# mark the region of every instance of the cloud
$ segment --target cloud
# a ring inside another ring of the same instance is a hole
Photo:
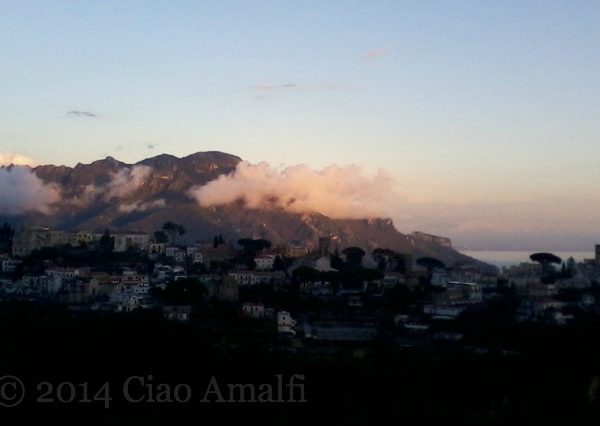
[[[302,164],[281,169],[273,168],[267,163],[252,164],[244,161],[238,164],[235,171],[228,175],[222,175],[202,186],[192,187],[187,194],[196,200],[201,207],[207,207],[227,204],[240,200],[250,209],[281,209],[293,213],[319,213],[334,218],[361,218],[390,217],[388,201],[394,198],[394,182],[390,175],[381,169],[375,176],[369,177],[364,175],[357,165],[342,166],[332,165],[318,171]]]
[[[73,110],[69,111],[67,113],[68,116],[79,117],[84,117],[93,118],[97,117],[96,114],[89,111]]]
[[[0,166],[21,165],[25,165],[32,166],[36,163],[30,158],[22,154],[12,152],[14,153],[0,153]]]
[[[83,206],[87,205],[97,198],[101,198],[105,202],[109,202],[115,199],[123,199],[129,197],[143,185],[152,172],[152,167],[143,165],[137,165],[130,168],[125,168],[110,174],[108,183],[101,185],[91,184],[86,186],[81,194],[71,199],[71,204],[78,206]]]
[[[338,84],[329,82],[319,82],[321,83],[301,84],[294,83],[276,84],[261,84],[252,86],[253,90],[265,93],[272,92],[293,90],[338,90],[342,87]]]
[[[389,54],[391,50],[386,48],[376,48],[368,51],[363,55],[363,58],[367,60],[371,60],[385,56]]]
[[[111,174],[111,180],[105,189],[104,198],[108,201],[113,198],[124,198],[130,195],[142,186],[151,173],[153,168],[149,166],[137,165],[130,169],[128,168],[123,169]]]
[[[152,143],[148,143],[147,142],[146,147],[148,150],[152,150],[155,149],[158,145],[159,144]]]
[[[119,211],[123,213],[142,212],[151,209],[155,209],[162,208],[167,206],[165,199],[158,199],[151,201],[147,202],[143,202],[135,201],[131,203],[124,203],[119,206]]]
[[[59,187],[46,184],[40,179],[35,174],[29,167],[21,166],[15,166],[13,167],[4,167],[0,168],[0,214],[12,216],[30,212],[37,212],[49,215],[52,211],[52,205],[61,199]]]
[[[297,88],[298,86],[297,84],[293,83],[285,83],[283,84],[265,84],[255,85],[251,87],[255,90],[262,91],[274,91],[278,90],[287,89]]]

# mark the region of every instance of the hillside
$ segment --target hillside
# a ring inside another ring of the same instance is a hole
[[[74,167],[45,165],[34,168],[33,172],[45,183],[59,187],[61,192],[61,201],[54,205],[50,214],[30,213],[10,218],[15,222],[30,225],[44,225],[73,230],[79,229],[94,230],[134,230],[150,232],[160,228],[164,222],[171,221],[183,224],[188,231],[182,241],[208,239],[217,234],[223,234],[226,238],[235,239],[248,236],[265,238],[277,243],[296,240],[312,244],[321,236],[330,235],[335,246],[342,247],[357,245],[369,249],[384,247],[416,256],[434,256],[451,265],[459,261],[474,261],[451,248],[414,235],[406,235],[398,231],[390,219],[332,219],[317,213],[296,214],[277,209],[262,210],[245,208],[242,202],[217,207],[201,208],[186,193],[193,185],[201,185],[233,171],[241,159],[236,156],[214,151],[197,153],[183,158],[163,154],[132,164],[127,164],[110,157],[87,164],[78,164]],[[475,262],[486,269],[490,266]]]

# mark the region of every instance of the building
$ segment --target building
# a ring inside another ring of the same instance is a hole
[[[240,284],[227,276],[223,279],[216,277],[203,282],[206,286],[209,298],[214,298],[222,302],[232,302],[238,300],[239,296],[239,288]]]
[[[51,246],[50,229],[43,227],[37,227],[33,228],[30,228],[15,234],[12,245],[12,252],[14,256],[25,257],[35,250],[37,250]]]
[[[331,267],[331,260],[329,256],[325,257],[326,256],[322,256],[314,262],[314,269],[315,269],[321,272],[332,271],[336,271],[335,269]]]
[[[150,255],[154,255],[156,256],[165,254],[166,249],[166,245],[165,243],[161,243],[151,242],[148,247],[148,251]]]
[[[315,321],[313,324],[305,326],[305,336],[314,340],[329,341],[364,342],[374,340],[378,333],[377,325],[373,322],[351,321],[335,321],[337,320],[327,321]]]
[[[320,239],[319,237],[318,254],[322,257],[329,257],[331,254],[331,238],[329,237],[321,237]]]
[[[265,255],[257,257],[254,260],[256,264],[256,269],[259,270],[271,270],[273,269],[276,256],[274,255]]]
[[[229,279],[231,279],[241,285],[271,284],[275,284],[283,282],[285,279],[285,273],[282,271],[276,271],[272,272],[266,271],[240,271],[238,272],[230,272],[228,275]]]
[[[455,318],[459,316],[464,310],[466,306],[458,305],[438,305],[430,304],[424,306],[423,309],[424,314],[429,315],[440,318]]]
[[[185,322],[189,320],[192,309],[190,305],[167,305],[163,307],[163,317],[170,321]]]
[[[228,260],[231,256],[230,249],[227,245],[219,244],[216,248],[211,244],[207,244],[201,247],[200,252],[202,255],[202,260],[204,264],[210,265],[211,262],[224,262]]]
[[[113,235],[114,239],[114,252],[124,252],[130,249],[134,249],[143,251],[147,251],[149,249],[150,241],[150,235],[143,233],[121,233]]]
[[[3,260],[1,263],[1,268],[2,272],[7,273],[11,273],[16,271],[19,266],[22,262],[21,260],[11,259],[6,259],[8,260]]]
[[[286,247],[285,254],[285,256],[291,258],[296,258],[305,256],[309,253],[309,249],[303,244],[291,244]]]
[[[253,318],[257,319],[261,319],[265,317],[265,306],[261,303],[244,303],[242,306],[242,312],[246,315]]]
[[[285,311],[279,311],[277,314],[277,328],[279,333],[283,333],[295,335],[296,333],[295,328],[297,323],[291,316],[289,312]]]

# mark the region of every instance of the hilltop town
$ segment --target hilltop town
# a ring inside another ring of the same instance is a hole
[[[537,261],[503,269],[500,273],[481,272],[475,263],[459,262],[449,266],[432,257],[416,258],[381,247],[369,252],[360,247],[340,247],[326,235],[311,244],[296,242],[275,246],[269,240],[248,238],[232,241],[216,234],[211,240],[183,245],[177,241],[186,232],[183,226],[168,221],[153,234],[134,232],[72,232],[39,227],[16,231],[6,224],[1,229],[1,257],[0,296],[4,302],[19,301],[63,306],[74,314],[95,313],[99,315],[124,314],[147,310],[161,315],[167,322],[209,324],[221,332],[219,323],[208,319],[209,312],[224,312],[237,320],[260,325],[261,332],[269,336],[268,345],[298,351],[315,342],[364,345],[383,340],[402,346],[425,345],[435,342],[464,342],[488,350],[485,341],[473,341],[472,327],[489,317],[490,312],[502,312],[500,320],[512,323],[538,323],[555,326],[564,326],[591,315],[600,315],[600,246],[596,246],[596,257],[581,263],[542,253],[531,257]],[[450,240],[424,234],[419,238],[428,238],[450,245]]]

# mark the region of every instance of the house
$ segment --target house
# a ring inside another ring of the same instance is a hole
[[[309,252],[309,250],[304,244],[298,243],[294,244],[292,244],[287,246],[285,252],[285,256],[291,258],[296,258],[306,256]]]
[[[428,304],[423,307],[423,313],[434,317],[451,318],[456,318],[464,311],[465,307],[460,305],[440,305]]]
[[[15,285],[13,281],[9,279],[0,278],[0,295],[5,294],[11,294],[14,290]]]
[[[60,268],[52,268],[46,269],[45,274],[49,279],[64,281],[76,279],[82,277],[89,277],[90,273],[89,268]]]
[[[192,309],[190,305],[165,305],[162,309],[164,318],[170,321],[184,322],[189,321]]]
[[[12,252],[14,256],[25,257],[35,250],[38,250],[47,247],[51,247],[51,232],[49,228],[43,227],[34,227],[22,231],[15,234],[12,244]]]
[[[73,232],[68,234],[69,242],[72,246],[77,247],[83,244],[89,244],[99,239],[98,234],[93,233],[88,231],[79,231]]]
[[[6,259],[8,260],[3,260],[1,263],[1,268],[2,272],[7,273],[11,273],[16,271],[18,267],[22,264],[22,260],[14,259]]]
[[[282,271],[276,271],[272,272],[264,271],[238,271],[234,272],[230,272],[228,275],[229,278],[237,282],[238,284],[243,285],[270,284],[275,284],[283,282],[285,279],[285,273]]]
[[[63,289],[65,293],[67,303],[71,303],[78,304],[87,303],[91,301],[100,294],[100,285],[97,281],[77,279],[78,280],[71,280],[63,285]]]
[[[311,324],[306,324],[304,329],[306,337],[314,340],[331,341],[362,342],[373,341],[379,332],[375,322],[353,321],[323,320],[324,321],[316,321]]]
[[[296,335],[295,327],[297,323],[291,316],[289,312],[285,311],[278,311],[277,314],[277,328],[279,333],[284,333],[289,334]]]
[[[242,306],[242,312],[246,315],[253,318],[257,319],[261,319],[265,317],[265,306],[261,303],[244,303]]]
[[[431,282],[430,280],[432,286],[446,287],[448,280],[447,270],[441,268],[437,268],[432,271]]]
[[[452,281],[448,281],[447,284],[447,289],[459,289],[461,292],[463,301],[467,303],[480,303],[483,299],[481,286],[476,283],[466,282]]]
[[[382,280],[382,286],[385,288],[392,288],[399,284],[404,284],[406,281],[405,274],[400,272],[391,271],[385,272],[384,276]]]
[[[113,235],[114,239],[114,245],[113,252],[124,252],[128,250],[133,249],[144,251],[148,250],[150,243],[150,235],[143,233],[118,233]]]
[[[321,272],[331,271],[335,271],[335,269],[331,267],[331,261],[330,257],[326,256],[323,256],[319,258],[314,262],[314,269],[315,269]]]
[[[213,278],[207,281],[203,281],[207,289],[209,299],[210,298],[214,298],[222,302],[232,302],[239,299],[239,288],[240,284],[234,280],[227,277],[223,279],[219,278]]]
[[[200,252],[202,253],[203,263],[210,265],[211,262],[223,262],[227,261],[230,257],[230,250],[227,245],[221,244],[214,248],[212,244],[207,244],[201,247]]]
[[[148,246],[148,251],[149,255],[153,255],[156,256],[165,254],[166,249],[166,245],[165,243],[161,243],[151,242]]]
[[[256,264],[256,269],[259,270],[271,270],[273,269],[276,256],[274,255],[265,255],[257,257],[254,260]]]
[[[304,282],[300,284],[300,290],[305,293],[309,293],[316,296],[329,296],[333,294],[333,288],[330,282],[324,281],[309,282]]]
[[[172,259],[177,263],[184,263],[186,259],[186,251],[183,249],[178,247],[170,246],[165,248],[165,255],[170,258],[174,258]]]

